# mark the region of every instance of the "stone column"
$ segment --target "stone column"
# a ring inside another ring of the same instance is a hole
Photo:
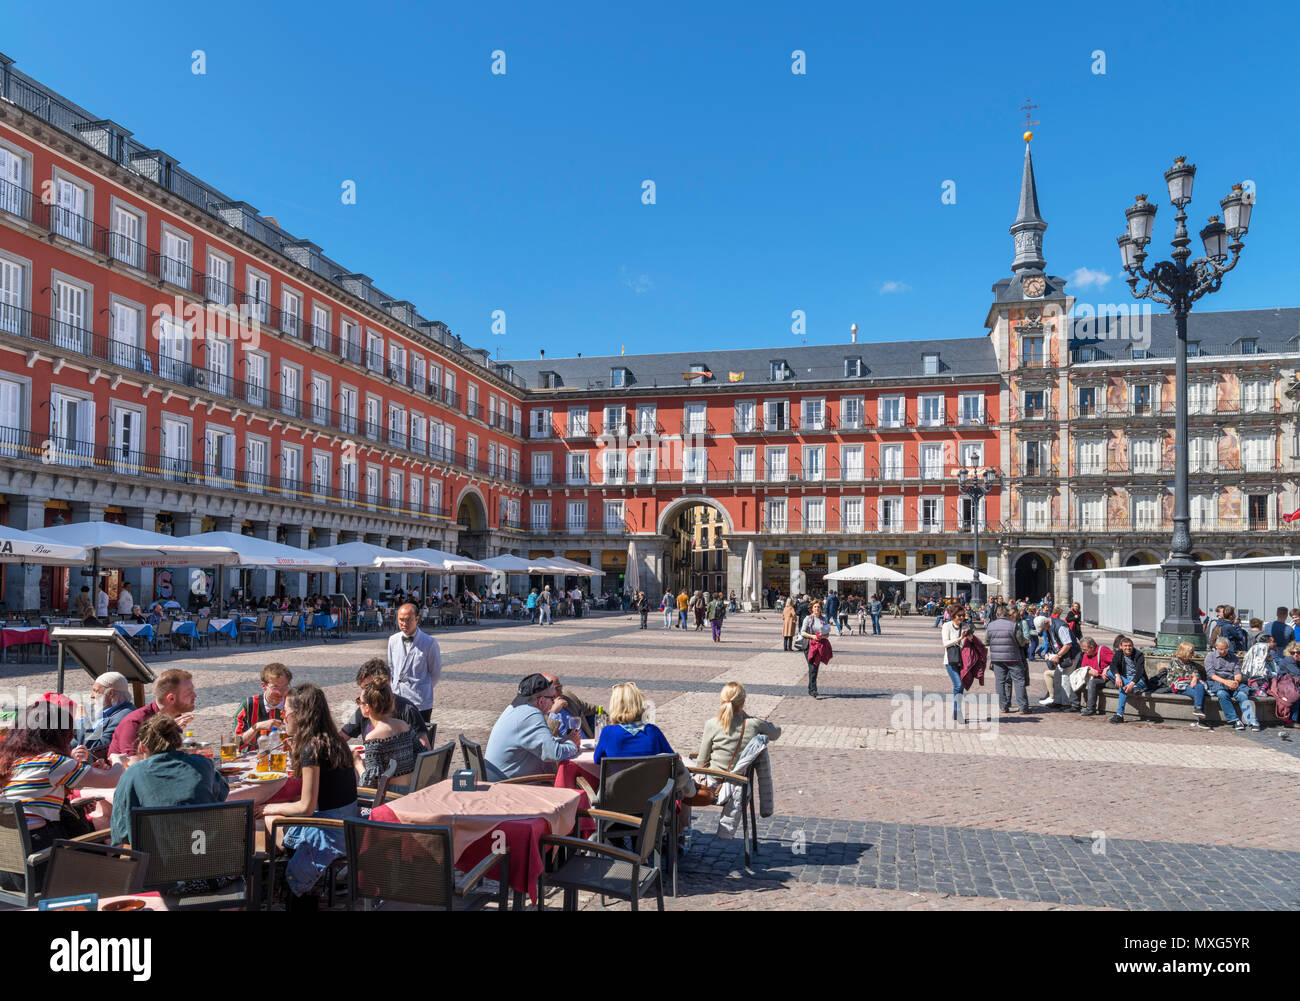
[[[212,516],[213,525],[211,530],[215,532],[233,532],[237,533],[239,530],[239,525],[237,525],[233,516],[223,515]]]
[[[909,549],[905,551],[905,560],[904,573],[909,577],[914,576],[917,572],[917,552],[913,549]],[[913,605],[913,611],[917,602],[916,589],[916,584],[911,581],[904,584],[904,600],[910,600]],[[908,591],[910,587],[911,593],[909,598]]]
[[[382,575],[377,572],[367,572],[362,574],[362,585],[363,589],[371,599],[377,602],[382,586]],[[383,535],[371,533],[365,535],[364,541],[369,544],[379,546],[385,546],[385,539]]]
[[[130,584],[134,603],[146,610],[153,601],[153,568],[123,568],[122,572],[123,580]],[[151,509],[137,508],[127,508],[126,513],[126,526],[152,532],[154,528],[157,512]]]
[[[92,522],[103,521],[105,513],[105,505],[86,501],[69,501],[68,523]]]
[[[788,550],[790,581],[789,588],[792,595],[798,592],[800,567],[799,566],[800,550]]]
[[[1118,548],[1112,550],[1111,557],[1108,566],[1110,568],[1119,567],[1121,564],[1121,554]]]
[[[195,572],[201,568],[188,566],[184,567],[173,567],[172,587],[175,600],[179,602],[183,609],[188,609],[194,581]],[[200,533],[202,529],[202,515],[193,511],[172,511],[173,535],[176,539]]]
[[[306,597],[306,573],[282,573],[282,579],[287,597]],[[285,544],[295,548],[308,549],[308,528],[304,525],[284,525],[285,535]]]
[[[838,570],[838,550],[828,550],[827,557],[827,570],[828,574]],[[839,581],[827,581],[826,585],[828,593],[832,591],[839,592]]]
[[[1019,596],[1014,594],[1014,574],[1010,556],[1010,547],[1002,546],[999,552],[999,573],[1002,583],[1003,594],[1010,600],[1017,600]]]
[[[314,534],[314,544],[310,547],[315,549],[332,547],[338,543],[338,531],[334,529],[316,527]],[[324,594],[333,594],[336,588],[335,572],[329,571],[313,574],[320,580],[319,593]],[[337,585],[341,587],[344,572],[339,572]]]
[[[728,550],[726,554],[726,573],[727,589],[724,593],[724,599],[729,598],[730,594],[734,589],[737,596],[737,600],[741,608],[745,599],[743,591],[744,557],[743,553],[738,553]]]
[[[1071,552],[1068,548],[1063,547],[1058,550],[1056,570],[1054,577],[1053,593],[1056,604],[1062,605],[1068,608],[1072,600],[1069,575]]]
[[[593,600],[599,598],[605,593],[604,578],[594,576],[590,578],[589,595]],[[597,570],[601,569],[601,559],[602,549],[593,549],[588,551],[588,564]],[[612,579],[609,583],[609,590],[614,591],[614,583]]]
[[[950,563],[960,563],[959,554],[959,550],[949,549],[945,551],[945,562]],[[957,593],[957,584],[949,584],[944,586],[947,593],[955,597]]]
[[[42,570],[41,566],[10,563],[4,566],[6,592],[5,606],[8,611],[40,610],[40,585]],[[44,527],[45,502],[37,497],[11,495],[8,503],[9,527],[23,531],[41,531]],[[69,577],[76,595],[83,581],[79,574],[79,568],[70,568]]]
[[[276,571],[268,569],[256,569],[251,572],[249,594],[254,597],[273,596],[275,589]],[[274,533],[270,522],[260,521],[252,522],[253,537],[262,540],[274,541]]]

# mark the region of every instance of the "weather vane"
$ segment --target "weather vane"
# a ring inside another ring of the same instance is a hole
[[[1026,104],[1017,109],[1025,112],[1025,131],[1023,135],[1024,141],[1030,142],[1034,136],[1031,130],[1032,126],[1039,124],[1040,121],[1031,119],[1031,112],[1039,107],[1031,103],[1029,98],[1026,98]]]

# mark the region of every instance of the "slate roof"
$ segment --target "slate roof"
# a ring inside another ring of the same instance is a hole
[[[850,381],[911,378],[986,377],[998,374],[997,360],[990,340],[983,336],[947,339],[817,345],[783,345],[746,349],[708,349],[686,352],[552,358],[502,361],[527,380],[530,390],[542,387],[541,372],[558,373],[558,388],[574,390],[608,388],[612,368],[627,369],[627,388],[681,388],[691,385],[682,376],[694,364],[704,365],[714,376],[702,385],[728,385],[729,372],[744,372],[743,384],[786,385],[799,382]],[[924,374],[922,355],[937,352],[940,362],[938,376]],[[773,361],[785,361],[793,373],[784,380],[772,381],[770,367]],[[859,357],[864,367],[863,377],[846,377],[845,360]]]
[[[1256,354],[1300,353],[1300,308],[1287,308],[1225,311],[1190,312],[1188,319],[1188,341],[1199,343],[1199,356],[1243,355],[1242,340],[1256,340]],[[1132,359],[1134,348],[1141,349],[1146,341],[1147,358],[1174,358],[1177,339],[1173,313],[1155,304],[1149,316],[1122,316],[1075,317],[1070,348],[1093,347],[1096,361]],[[1127,303],[1130,313],[1142,303]]]

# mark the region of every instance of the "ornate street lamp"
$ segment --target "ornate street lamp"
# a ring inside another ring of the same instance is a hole
[[[1202,649],[1205,641],[1199,625],[1199,567],[1192,556],[1188,496],[1188,422],[1186,402],[1187,378],[1187,315],[1194,301],[1219,290],[1224,275],[1236,266],[1248,228],[1255,194],[1244,190],[1242,184],[1234,184],[1231,193],[1220,202],[1223,216],[1212,216],[1200,233],[1206,255],[1192,261],[1185,208],[1190,201],[1196,168],[1180,156],[1165,174],[1171,204],[1177,209],[1172,259],[1144,265],[1157,207],[1138,194],[1135,204],[1126,210],[1127,231],[1118,241],[1122,262],[1134,298],[1147,298],[1168,306],[1174,313],[1176,329],[1175,466],[1174,524],[1170,559],[1163,567],[1165,583],[1165,615],[1158,632],[1157,647],[1169,652],[1185,639]]]
[[[974,553],[971,598],[972,609],[980,604],[982,598],[980,572],[978,564],[979,542],[980,501],[999,484],[1000,478],[996,470],[989,468],[984,469],[982,475],[976,470],[963,467],[957,470],[957,478],[959,491],[972,500],[972,513],[973,549]]]

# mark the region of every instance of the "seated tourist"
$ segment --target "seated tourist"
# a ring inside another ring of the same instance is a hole
[[[263,809],[268,833],[276,816],[308,816],[332,819],[345,819],[359,816],[356,775],[349,746],[331,717],[329,704],[323,692],[315,685],[303,684],[291,690],[285,702],[284,721],[290,740],[290,756],[294,773],[301,779],[301,793],[296,801],[267,804]],[[286,879],[295,898],[288,905],[296,908],[298,899],[311,892],[328,866],[345,852],[343,830],[307,827],[290,827],[282,831],[282,846],[293,853],[286,868]]]
[[[228,794],[228,783],[216,768],[211,758],[181,751],[183,737],[181,729],[171,717],[160,713],[153,716],[139,730],[139,745],[143,758],[126,771],[114,792],[111,828],[113,844],[128,844],[130,839],[130,816],[132,808],[169,807],[225,802]]]
[[[1293,677],[1300,685],[1300,641],[1292,640],[1287,643],[1285,648],[1277,660],[1277,679],[1279,683],[1284,675]],[[1287,719],[1281,721],[1283,725],[1289,728],[1293,723],[1300,722],[1300,701],[1296,701],[1292,707]]]
[[[1192,724],[1194,728],[1209,729],[1203,721],[1207,717],[1202,707],[1207,690],[1204,668],[1196,662],[1194,654],[1195,648],[1191,642],[1183,641],[1177,648],[1166,674],[1170,691],[1187,695],[1194,701],[1193,713],[1196,718]]]
[[[1086,707],[1080,715],[1087,716],[1099,715],[1097,704],[1099,691],[1106,686],[1108,678],[1108,670],[1113,660],[1114,652],[1109,646],[1098,644],[1091,636],[1082,641],[1083,658],[1080,665],[1088,668],[1087,681],[1087,698]]]
[[[552,734],[545,720],[557,698],[555,685],[543,674],[531,674],[522,679],[518,687],[518,695],[503,712],[492,729],[484,755],[488,781],[553,772],[558,762],[571,759],[580,753],[581,732],[573,730],[566,738]]]
[[[149,718],[160,712],[172,717],[182,729],[192,722],[197,698],[191,672],[178,669],[169,669],[158,676],[154,684],[154,700],[147,705],[128,713],[118,724],[109,746],[108,753],[111,760],[129,765],[137,752],[138,731]]]
[[[239,737],[241,746],[245,748],[253,746],[258,738],[268,732],[273,725],[282,725],[283,708],[292,680],[292,673],[286,665],[276,662],[265,665],[260,674],[262,692],[244,700],[235,718],[234,733]]]
[[[369,725],[364,740],[364,753],[360,747],[354,750],[355,759],[354,764],[360,785],[373,788],[393,760],[398,762],[392,783],[407,784],[413,769],[416,755],[422,748],[413,729],[402,719],[395,715],[396,701],[388,681],[384,679],[371,679],[365,685],[357,701],[359,710]]]
[[[109,747],[118,725],[135,707],[130,697],[129,681],[119,672],[106,672],[95,679],[91,689],[91,704],[88,708],[89,712],[77,721],[75,741],[77,748],[84,748],[90,755],[101,759],[107,756]]]
[[[1216,640],[1214,648],[1206,654],[1204,667],[1209,692],[1218,699],[1226,722],[1231,723],[1237,731],[1245,730],[1249,726],[1255,733],[1261,730],[1250,695],[1249,686],[1244,683],[1244,677],[1228,636],[1220,636]]]
[[[746,746],[759,734],[764,735],[770,743],[781,736],[781,728],[773,723],[747,715],[744,711],[746,693],[742,684],[731,681],[723,687],[720,694],[720,706],[716,717],[705,722],[700,747],[695,759],[696,766],[715,770],[730,771],[742,755]]]
[[[625,757],[646,756],[663,753],[672,753],[672,749],[662,732],[655,724],[642,722],[645,708],[644,695],[635,683],[629,682],[613,686],[609,706],[609,724],[603,728],[595,749],[594,758],[597,764],[605,757]]]
[[[542,675],[552,682],[557,697],[547,717],[548,727],[554,735],[565,736],[572,727],[562,726],[569,719],[576,720],[585,736],[592,736],[591,726],[588,722],[588,717],[595,715],[596,707],[588,704],[578,697],[564,691],[560,679],[552,674]]]
[[[1143,652],[1136,650],[1132,640],[1128,636],[1120,635],[1116,637],[1113,650],[1114,656],[1106,675],[1115,685],[1118,690],[1118,702],[1116,712],[1110,719],[1110,723],[1123,723],[1126,704],[1128,697],[1135,692],[1149,692],[1149,682],[1145,670],[1145,656]]]
[[[391,715],[404,721],[415,735],[422,749],[431,749],[427,725],[420,710],[409,700],[394,692],[395,707]],[[386,660],[382,658],[372,658],[363,663],[357,673],[356,680],[360,690],[358,695],[363,694],[368,684],[373,681],[382,681],[391,687],[391,675]],[[349,740],[365,736],[369,729],[370,723],[362,713],[359,700],[358,707],[352,719],[341,727],[342,732]]]
[[[74,722],[71,699],[52,695],[37,700],[19,712],[21,716],[0,740],[0,800],[22,803],[33,852],[49,848],[55,840],[74,837],[91,832],[91,826],[79,812],[68,807],[68,795],[73,789],[108,788],[116,785],[124,770],[121,765],[107,766],[91,763],[84,751],[73,752]],[[18,889],[18,883],[0,872],[0,889]]]

